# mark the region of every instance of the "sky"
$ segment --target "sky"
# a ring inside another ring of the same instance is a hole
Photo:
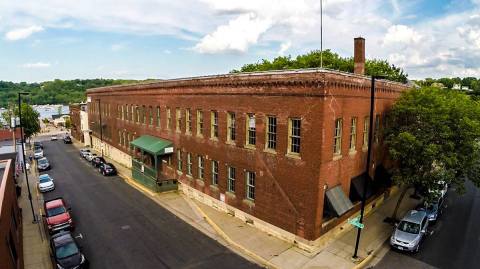
[[[293,57],[320,48],[320,0],[177,0],[0,0],[0,80],[36,82],[58,79],[112,78],[117,79],[164,79],[227,73],[231,70],[240,68],[243,64],[256,62],[264,58],[271,59],[281,55]],[[343,56],[353,56],[353,38],[360,36],[366,38],[366,58],[386,59],[391,63],[404,69],[411,79],[468,76],[480,77],[480,0],[323,0],[323,48],[328,48]]]

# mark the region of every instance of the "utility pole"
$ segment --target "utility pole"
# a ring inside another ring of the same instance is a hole
[[[371,85],[370,108],[369,118],[368,141],[368,145],[366,167],[366,172],[364,178],[364,185],[361,206],[361,210],[359,222],[363,224],[364,211],[365,207],[367,191],[368,183],[368,178],[370,174],[370,167],[372,147],[372,137],[373,139],[372,131],[374,131],[373,120],[374,115],[375,97],[375,80],[380,78],[384,78],[384,76],[375,75],[371,77]],[[357,234],[355,248],[354,253],[352,258],[356,259],[357,257],[359,244],[361,233],[362,228],[358,227],[357,230]]]
[[[28,177],[28,173],[26,167],[25,149],[24,146],[25,140],[24,142],[23,123],[21,110],[21,95],[27,95],[30,93],[23,92],[19,92],[18,95],[18,101],[19,117],[20,121],[21,139],[21,144],[23,160],[23,168],[27,186],[28,192],[28,196],[30,203],[32,213],[33,221],[31,222],[36,223],[37,221],[36,216],[34,210],[32,201],[32,197],[30,189]]]

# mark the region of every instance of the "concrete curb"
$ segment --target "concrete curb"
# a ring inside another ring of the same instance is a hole
[[[373,258],[383,249],[385,242],[389,241],[388,240],[388,237],[380,246],[373,251],[364,259],[358,264],[354,267],[351,269],[361,269],[368,268],[368,266]]]
[[[269,261],[253,252],[245,248],[231,239],[214,221],[210,219],[206,213],[194,202],[190,201],[190,197],[187,197],[190,204],[194,206],[203,216],[203,217],[214,229],[222,238],[230,244],[239,249],[248,255],[253,258],[261,264],[268,268],[278,269],[278,267],[273,264]]]

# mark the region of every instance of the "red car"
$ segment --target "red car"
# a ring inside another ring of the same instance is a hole
[[[53,234],[59,231],[66,230],[73,230],[74,226],[73,220],[70,213],[70,208],[67,208],[64,200],[60,197],[44,201],[44,206],[46,222],[48,229],[49,233]]]

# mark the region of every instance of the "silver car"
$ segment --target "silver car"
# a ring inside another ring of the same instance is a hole
[[[414,252],[418,252],[419,248],[427,233],[427,229],[429,224],[427,213],[424,211],[410,210],[398,224],[395,229],[390,239],[390,245],[394,248],[400,250]]]

